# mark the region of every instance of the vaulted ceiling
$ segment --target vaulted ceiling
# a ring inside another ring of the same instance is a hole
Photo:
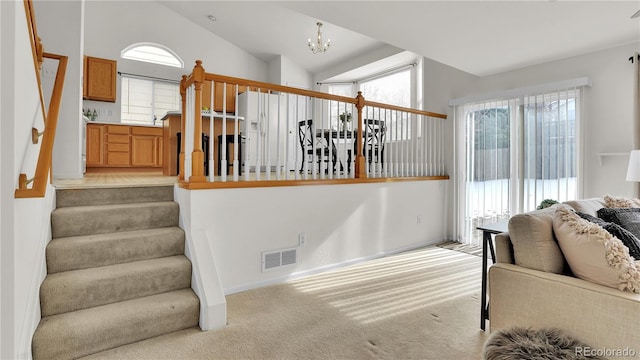
[[[241,48],[266,61],[282,55],[311,72],[316,73],[352,57],[385,48],[409,51],[478,76],[484,76],[546,62],[579,55],[633,42],[640,42],[640,19],[630,17],[640,9],[640,1],[339,1],[159,1],[167,7]],[[323,36],[331,39],[331,48],[325,53],[313,55],[307,47],[307,39],[315,37],[317,20],[323,22]],[[216,21],[209,21],[208,15],[215,15]]]

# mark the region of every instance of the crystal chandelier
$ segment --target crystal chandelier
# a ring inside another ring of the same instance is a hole
[[[317,22],[318,29],[316,43],[312,43],[311,39],[309,37],[308,42],[308,46],[310,49],[314,54],[326,52],[330,46],[332,41],[328,38],[326,43],[323,43],[321,28],[323,24],[321,22]]]

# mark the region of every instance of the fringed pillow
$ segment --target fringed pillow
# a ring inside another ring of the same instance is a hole
[[[599,225],[583,219],[572,210],[565,207],[561,207],[556,210],[553,221],[553,228],[560,247],[572,271],[576,277],[595,283],[630,292],[640,293],[640,261],[636,262],[630,257],[628,248],[618,239],[605,230]]]
[[[604,198],[606,208],[640,208],[640,199],[636,198],[617,197],[609,195],[605,195]]]

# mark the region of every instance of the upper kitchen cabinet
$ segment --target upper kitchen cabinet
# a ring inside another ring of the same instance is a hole
[[[236,100],[235,91],[235,84],[226,84],[226,99],[224,91],[225,89],[225,84],[219,82],[214,85],[214,103],[213,110],[217,112],[223,112],[225,109],[227,113],[236,113],[235,104]],[[211,81],[205,81],[202,88],[203,103],[203,107],[211,108]],[[247,89],[243,86],[239,86],[238,93],[242,93]],[[225,106],[225,101],[226,103],[226,109]]]
[[[88,100],[92,100],[112,102],[116,102],[116,61],[106,59],[84,56],[84,75],[83,98]]]

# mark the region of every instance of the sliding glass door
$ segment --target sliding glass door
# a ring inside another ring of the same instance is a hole
[[[579,112],[579,89],[567,90],[496,101],[489,101],[458,106],[456,112],[460,143],[459,160],[461,165],[458,186],[458,227],[459,237],[462,242],[477,245],[481,244],[481,234],[475,227],[485,224],[507,219],[514,214],[535,209],[544,199],[552,199],[559,202],[577,198],[578,191],[577,180],[577,152],[576,140]]]

